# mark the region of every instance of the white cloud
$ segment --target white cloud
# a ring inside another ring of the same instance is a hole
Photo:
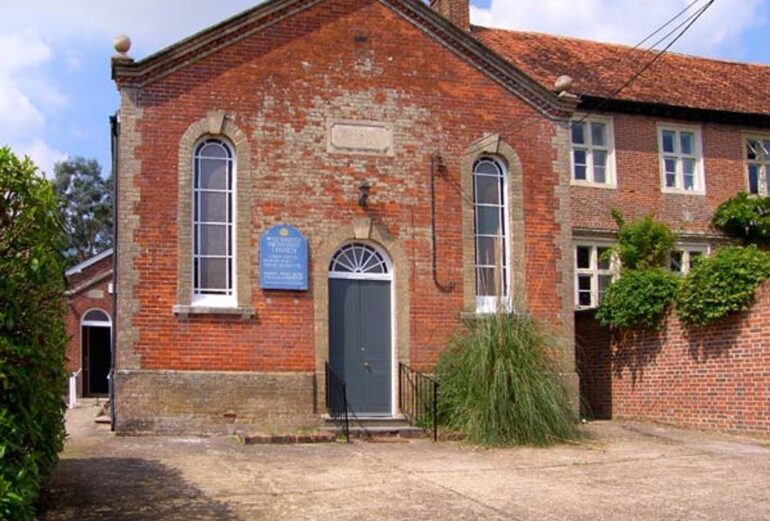
[[[259,0],[230,0],[226,2],[212,2],[208,0],[134,0],[130,2],[119,2],[111,0],[3,0],[3,18],[7,23],[0,22],[0,27],[6,25],[10,28],[18,25],[18,20],[25,20],[24,26],[44,31],[49,38],[58,41],[70,41],[74,38],[94,38],[104,40],[105,49],[111,52],[111,41],[114,36],[125,33],[131,37],[135,45],[135,57],[149,54],[235,14],[259,4]]]
[[[53,178],[53,167],[56,162],[66,159],[68,155],[62,151],[52,148],[41,139],[36,138],[30,142],[17,145],[13,150],[20,156],[29,156],[38,168],[46,174],[46,177]]]
[[[667,21],[693,0],[492,0],[489,8],[472,8],[473,23],[485,26],[534,31],[593,39],[602,41],[635,45],[655,29]],[[735,53],[741,44],[741,37],[745,31],[766,21],[762,0],[717,0],[671,50],[717,57],[725,57]],[[707,0],[701,0],[689,14],[705,4]]]
[[[51,49],[34,30],[25,28],[13,30],[8,28],[4,28],[0,35],[0,54],[3,58],[0,62],[0,72],[10,73],[38,66],[51,60],[53,54]]]
[[[10,142],[21,137],[22,138],[40,131],[45,123],[45,118],[41,112],[23,91],[22,87],[15,81],[9,77],[0,74],[0,120],[2,124],[0,128],[0,142]]]

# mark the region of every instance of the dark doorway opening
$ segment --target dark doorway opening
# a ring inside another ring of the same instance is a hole
[[[83,356],[83,395],[87,397],[108,396],[109,386],[108,378],[111,366],[111,328],[102,326],[82,326]]]

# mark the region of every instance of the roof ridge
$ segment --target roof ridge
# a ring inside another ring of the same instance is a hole
[[[523,30],[483,26],[471,24],[471,32],[478,29],[492,31],[524,35],[529,35],[573,41],[602,46],[610,48],[617,48],[631,51],[654,54],[657,51],[641,48],[637,48],[628,44],[601,41],[597,40],[566,35],[561,35],[539,31]],[[671,55],[687,59],[743,66],[754,67],[761,69],[770,69],[770,64],[767,64],[701,56],[675,51],[666,51],[665,56]]]

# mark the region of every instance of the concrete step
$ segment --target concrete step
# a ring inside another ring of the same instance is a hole
[[[349,420],[349,430],[352,437],[358,438],[381,437],[420,438],[426,436],[426,431],[420,428],[410,425],[408,421],[402,417],[390,418],[364,418],[360,419],[351,417]],[[341,430],[335,421],[326,415],[324,418],[324,430],[339,433]]]

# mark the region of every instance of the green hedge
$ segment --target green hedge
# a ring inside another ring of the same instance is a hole
[[[640,327],[655,329],[660,328],[661,320],[666,311],[676,298],[679,282],[678,276],[664,269],[645,269],[643,270],[624,270],[621,277],[609,286],[597,311],[596,318],[602,325],[625,329]]]
[[[682,282],[677,300],[677,308],[679,316],[685,324],[693,326],[702,326],[724,318],[729,314],[747,309],[753,303],[755,290],[761,282],[770,278],[770,253],[759,250],[755,245],[744,247],[728,247],[720,249],[710,257],[705,258],[692,269]]]
[[[56,463],[65,435],[63,420],[66,379],[64,351],[67,339],[64,326],[62,297],[64,286],[63,273],[64,267],[61,255],[62,231],[58,208],[52,187],[38,172],[30,160],[20,160],[5,147],[0,152],[0,284],[0,519],[18,521],[33,520],[35,515],[35,504],[42,486]]]

